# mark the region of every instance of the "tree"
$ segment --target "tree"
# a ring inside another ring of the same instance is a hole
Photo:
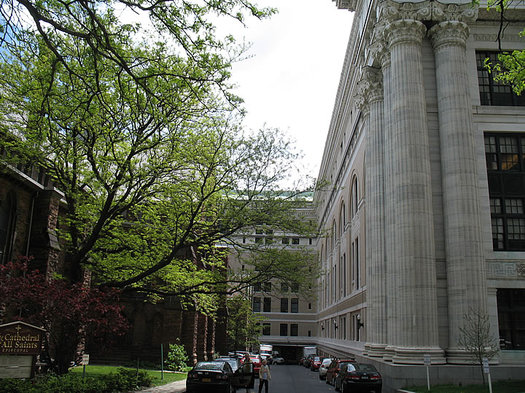
[[[480,365],[480,369],[484,384],[485,380],[483,369],[483,358],[490,360],[499,352],[498,342],[491,331],[489,317],[486,313],[480,310],[472,309],[468,313],[464,315],[464,323],[460,330],[460,337],[458,342],[460,346],[464,348],[467,353],[469,353],[475,363]]]
[[[231,0],[207,3],[199,7],[190,2],[132,3],[53,3],[5,2],[0,12],[5,17],[0,66],[0,111],[2,132],[15,137],[1,138],[8,163],[32,162],[46,169],[67,201],[67,215],[60,223],[60,237],[65,241],[67,268],[63,275],[73,282],[81,282],[85,269],[93,272],[93,283],[99,287],[148,292],[152,296],[176,295],[199,310],[211,313],[217,308],[219,295],[238,292],[255,283],[274,278],[288,280],[300,271],[302,281],[317,274],[313,254],[304,253],[301,259],[283,250],[265,250],[236,243],[234,234],[263,224],[311,237],[315,228],[289,212],[304,202],[279,192],[280,181],[289,173],[295,155],[279,131],[266,129],[254,134],[243,133],[240,100],[229,93],[228,76],[232,58],[226,47],[213,36],[213,26],[204,18],[215,12],[242,20],[243,15],[232,10],[242,8],[262,18],[272,11],[258,11],[250,2]],[[122,24],[115,14],[116,5],[151,13],[154,30],[175,37],[162,36],[157,40],[139,40],[142,26]],[[233,248],[242,249],[255,267],[246,275],[226,275],[227,255]],[[23,22],[21,8],[27,9],[35,22],[36,32]]]
[[[260,336],[262,330],[260,324],[264,319],[261,315],[253,313],[250,299],[243,295],[239,294],[229,298],[227,302],[228,317],[227,334],[230,339],[231,347],[235,350],[243,349],[244,350],[256,348],[259,343],[258,337]]]
[[[59,373],[67,373],[71,361],[76,357],[77,346],[83,336],[78,327],[81,326],[89,332],[92,339],[107,342],[111,337],[124,334],[128,325],[122,313],[122,306],[118,305],[119,293],[115,290],[103,290],[86,287],[79,283],[71,284],[59,276],[47,281],[45,275],[38,271],[30,269],[31,261],[27,258],[20,258],[16,261],[0,266],[0,295],[3,305],[7,305],[7,313],[25,321],[44,328],[47,332],[44,344],[48,353],[54,358],[56,369]]]
[[[486,65],[495,75],[495,80],[512,86],[513,91],[520,96],[525,88],[525,50],[515,50],[511,52],[505,51],[498,55],[499,63],[491,63],[486,60]],[[493,9],[499,14],[500,26],[498,37],[499,50],[502,51],[501,42],[504,30],[510,21],[507,16],[509,9],[513,3],[508,0],[490,0],[487,5],[487,9]],[[521,37],[525,37],[525,29],[520,32]]]

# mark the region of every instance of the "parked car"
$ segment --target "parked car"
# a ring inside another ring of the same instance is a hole
[[[310,362],[310,370],[313,371],[318,371],[320,366],[322,362],[321,357],[317,356],[314,356]]]
[[[272,364],[284,364],[285,362],[284,358],[279,356],[272,358]]]
[[[317,355],[311,354],[310,354],[304,359],[303,366],[309,368],[310,368],[311,363],[312,359]]]
[[[225,393],[233,393],[235,390],[233,378],[234,374],[228,362],[214,361],[207,361],[205,362],[198,362],[188,374],[186,382],[186,392],[190,393],[207,392],[211,391]]]
[[[367,393],[381,393],[382,387],[382,379],[381,375],[373,365],[361,363],[347,363],[341,367],[341,369],[337,378],[335,388],[340,389],[342,393],[366,392]]]
[[[326,383],[328,384],[335,385],[335,380],[343,364],[350,363],[356,361],[353,359],[337,359],[332,361],[332,363],[328,366],[326,376]]]
[[[324,358],[321,363],[320,367],[319,368],[319,379],[326,379],[326,375],[328,367],[331,363],[334,360],[330,358]]]

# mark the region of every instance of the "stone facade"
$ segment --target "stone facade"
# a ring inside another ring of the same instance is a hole
[[[498,289],[525,289],[523,252],[494,251],[484,139],[489,132],[525,133],[525,109],[521,106],[488,106],[481,101],[478,83],[477,52],[497,50],[495,39],[499,28],[497,15],[469,2],[432,2],[364,1],[337,1],[337,7],[354,11],[351,34],[319,176],[332,186],[316,194],[320,227],[329,235],[319,240],[318,248],[326,274],[320,281],[318,326],[319,346],[326,353],[354,353],[392,364],[423,364],[425,354],[431,354],[433,364],[466,364],[472,361],[459,344],[464,315],[475,310],[489,315],[494,337],[498,337]],[[511,11],[512,19],[503,37],[502,46],[505,50],[523,49],[525,45],[519,35],[525,16],[524,8]],[[503,351],[493,362],[505,363],[507,358],[525,360],[525,351],[513,351],[510,357]]]

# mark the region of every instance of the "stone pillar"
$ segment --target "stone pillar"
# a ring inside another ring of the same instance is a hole
[[[383,140],[383,89],[380,70],[370,67],[366,67],[363,72],[363,78],[360,83],[361,93],[361,105],[365,120],[366,136],[365,168],[366,172],[365,192],[366,200],[366,250],[367,304],[366,333],[367,341],[365,347],[369,356],[382,357],[386,344],[386,314],[385,310],[386,272],[384,252],[384,229],[385,225],[384,208],[384,185]]]
[[[486,268],[483,251],[480,218],[479,196],[477,184],[478,179],[474,129],[473,125],[466,53],[466,42],[469,32],[467,24],[459,21],[444,21],[432,27],[429,31],[435,53],[441,160],[443,192],[444,228],[446,245],[448,296],[449,346],[447,353],[449,363],[466,363],[470,362],[468,354],[457,347],[464,315],[470,312],[486,312],[487,308]]]
[[[388,277],[394,285],[389,296],[395,304],[395,313],[389,316],[392,326],[391,343],[395,352],[392,360],[396,363],[418,364],[423,362],[423,353],[431,354],[434,363],[445,363],[443,352],[438,345],[437,302],[431,178],[427,124],[421,53],[421,43],[426,30],[424,24],[411,18],[392,21],[388,26],[387,35],[391,58],[389,103],[390,121],[389,140],[392,150],[392,194],[387,196],[393,199],[393,216],[395,228],[393,236],[394,244],[393,254],[389,261],[392,277]]]

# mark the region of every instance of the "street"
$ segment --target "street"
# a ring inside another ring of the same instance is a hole
[[[318,372],[314,372],[304,367],[297,365],[272,365],[271,370],[272,379],[269,383],[269,393],[320,393],[335,392],[334,388],[330,385],[326,384],[324,380],[320,380]],[[256,381],[253,392],[258,393],[258,381]],[[238,393],[244,393],[244,389],[239,389]]]

